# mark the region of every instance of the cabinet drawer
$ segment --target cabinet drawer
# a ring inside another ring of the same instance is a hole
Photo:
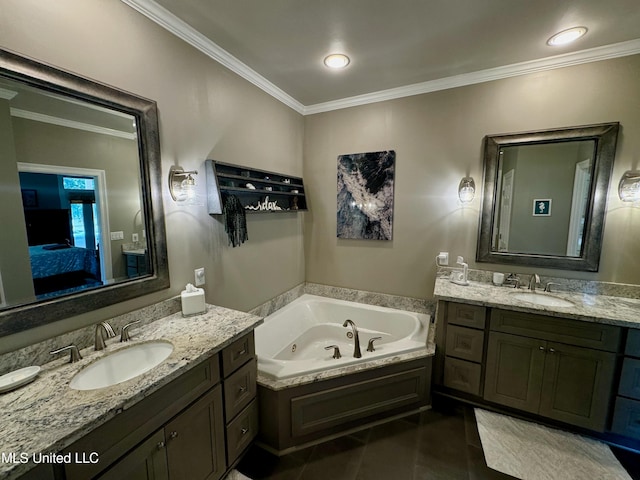
[[[625,351],[625,354],[631,356],[640,357],[640,329],[629,329],[628,334]]]
[[[240,412],[256,395],[257,388],[256,383],[256,378],[257,364],[255,358],[253,360],[241,368],[224,381],[224,400],[227,423]]]
[[[496,309],[492,309],[490,325],[491,330],[501,332],[546,340],[612,352],[616,352],[620,343],[621,333],[621,328],[616,326],[599,324],[576,320],[566,319],[542,315]]]
[[[617,397],[611,431],[624,436],[640,439],[640,401],[628,399],[621,397]]]
[[[482,358],[483,350],[484,331],[452,325],[447,326],[446,341],[446,355],[475,362],[481,362]]]
[[[481,329],[483,329],[485,325],[485,315],[486,311],[485,307],[473,305],[449,302],[447,317],[447,323],[457,325]]]
[[[481,365],[474,363],[449,357],[446,357],[445,361],[444,380],[444,386],[475,395],[479,395],[480,389]]]
[[[627,397],[631,397],[640,401],[640,359],[625,358],[620,379],[619,394]]]
[[[225,348],[222,352],[222,357],[223,377],[227,377],[238,368],[253,357],[255,348],[253,331],[251,333],[237,340]]]
[[[254,399],[227,427],[227,465],[231,466],[242,452],[244,451],[258,432],[258,410],[257,401]]]

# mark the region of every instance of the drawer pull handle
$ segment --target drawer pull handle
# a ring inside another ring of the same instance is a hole
[[[552,348],[549,348],[549,353],[553,354],[556,353],[556,350]]]
[[[239,355],[244,355],[248,352],[247,351],[246,349],[242,349],[238,354]]]
[[[156,446],[158,450],[162,450],[165,446],[165,442],[163,441],[159,442],[158,442]]]
[[[241,394],[246,392],[247,391],[247,387],[243,385],[244,386],[240,386],[238,390]]]
[[[539,350],[544,352],[545,350],[546,352],[546,348],[542,346],[541,347],[540,345]]]
[[[174,439],[178,437],[178,433],[177,431],[174,431],[170,432],[170,436],[169,434],[170,439]]]
[[[247,434],[249,430],[246,428],[242,428],[241,431],[241,435],[243,435]]]

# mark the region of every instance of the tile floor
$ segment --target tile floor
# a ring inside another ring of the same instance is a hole
[[[435,405],[430,411],[374,427],[278,458],[255,446],[250,449],[236,469],[254,480],[268,479],[273,480],[490,480],[514,478],[488,468],[485,462],[472,408],[456,404]],[[620,450],[613,450],[634,480],[640,480],[640,455]]]

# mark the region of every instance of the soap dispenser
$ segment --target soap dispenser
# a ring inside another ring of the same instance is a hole
[[[463,266],[461,271],[453,271],[451,274],[451,282],[460,285],[464,286],[469,285],[467,277],[468,277],[468,264],[464,262],[464,258],[458,255],[456,264]]]

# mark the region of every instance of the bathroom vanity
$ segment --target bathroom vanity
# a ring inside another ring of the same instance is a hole
[[[253,329],[263,321],[260,317],[209,305],[206,313],[185,319],[178,312],[132,332],[131,345],[161,339],[172,343],[175,349],[165,361],[153,369],[131,380],[101,389],[81,391],[70,388],[69,381],[80,370],[97,359],[130,345],[109,342],[107,349],[99,353],[87,348],[82,361],[75,363],[52,362],[32,384],[1,396],[4,410],[11,412],[4,424],[2,451],[30,454],[43,453],[56,455],[58,460],[37,465],[30,463],[0,463],[0,478],[68,480],[140,478],[166,479],[195,478],[219,479],[235,465],[258,431],[258,412],[256,398],[256,364]]]
[[[434,292],[438,299],[434,388],[438,393],[476,404],[553,423],[565,424],[612,437],[616,441],[627,443],[640,439],[640,431],[637,427],[640,416],[640,396],[634,375],[640,371],[640,362],[635,357],[640,356],[640,300],[608,296],[564,292],[551,294],[537,293],[538,297],[529,299],[524,290],[476,282],[465,287],[456,285],[443,278],[437,278]]]

